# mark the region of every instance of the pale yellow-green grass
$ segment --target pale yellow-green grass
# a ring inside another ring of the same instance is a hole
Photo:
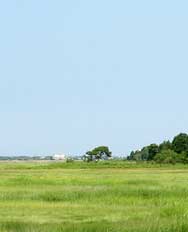
[[[4,163],[0,165],[0,232],[66,232],[70,231],[81,232],[163,232],[178,232],[188,231],[188,169],[171,166],[163,168],[130,168],[118,167],[98,168],[97,165],[87,168],[86,164],[83,169],[79,167],[71,169],[71,163],[68,168],[59,165],[51,164],[39,165],[41,164],[20,164]]]

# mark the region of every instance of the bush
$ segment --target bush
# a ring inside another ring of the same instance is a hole
[[[73,163],[74,161],[75,160],[71,158],[67,158],[66,161],[66,163]]]
[[[163,150],[154,157],[154,160],[158,163],[165,163],[174,164],[178,162],[181,162],[182,161],[181,156],[182,155],[178,154],[175,152],[169,149],[167,150]]]

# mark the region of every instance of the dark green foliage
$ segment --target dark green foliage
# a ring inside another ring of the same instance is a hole
[[[133,151],[129,154],[131,155],[127,157],[127,160],[134,160],[135,154],[135,152]]]
[[[86,161],[88,162],[93,161],[99,161],[101,159],[107,159],[112,156],[112,154],[108,147],[106,146],[100,146],[98,147],[97,147],[90,151],[86,152],[86,153],[83,158],[85,162]]]
[[[167,150],[163,149],[165,150],[163,150],[154,157],[154,160],[158,163],[169,163],[174,164],[178,162],[181,162],[181,155],[169,149]]]
[[[138,150],[136,151],[135,151],[133,160],[138,160],[136,161],[142,160],[141,153],[142,152]]]
[[[149,151],[148,147],[144,147],[140,152],[140,150],[136,150],[135,152],[133,151],[129,154],[131,155],[127,157],[127,160],[134,160],[136,161],[143,160],[147,161],[149,156]]]
[[[148,146],[148,159],[146,160],[153,160],[155,156],[159,151],[159,146],[156,144],[152,144]]]
[[[188,163],[188,157],[187,152],[181,152],[183,153],[179,154],[181,158],[181,162],[185,164]]]
[[[175,136],[172,142],[172,143],[169,141],[165,141],[158,145],[156,144],[151,144],[148,146],[143,147],[141,150],[133,151],[127,159],[130,160],[140,161],[138,160],[147,161],[154,161],[158,163],[175,163],[179,162],[184,163],[188,163],[188,135],[184,133],[180,133],[179,135]]]
[[[175,137],[172,142],[172,147],[175,152],[179,153],[186,152],[184,153],[188,154],[188,135],[184,133],[181,133]]]
[[[149,153],[149,148],[148,147],[144,147],[141,151],[141,159],[147,161],[148,159],[150,154]]]
[[[159,151],[171,149],[170,150],[172,149],[172,144],[169,140],[167,141],[162,142],[159,146]]]

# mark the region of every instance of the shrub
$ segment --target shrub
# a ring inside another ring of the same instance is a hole
[[[154,157],[154,160],[158,163],[169,163],[174,164],[178,162],[181,162],[181,155],[176,153],[176,152],[173,151],[169,149],[167,150],[163,150]]]
[[[67,158],[66,161],[66,163],[73,163],[74,161],[75,160],[71,158]]]

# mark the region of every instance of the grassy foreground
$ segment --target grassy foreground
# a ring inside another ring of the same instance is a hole
[[[7,232],[98,232],[180,232],[188,231],[188,170],[185,165],[183,168],[176,166],[143,168],[139,166],[128,168],[128,163],[124,167],[119,164],[105,165],[97,164],[88,166],[81,164],[22,164],[0,163],[0,232]]]

